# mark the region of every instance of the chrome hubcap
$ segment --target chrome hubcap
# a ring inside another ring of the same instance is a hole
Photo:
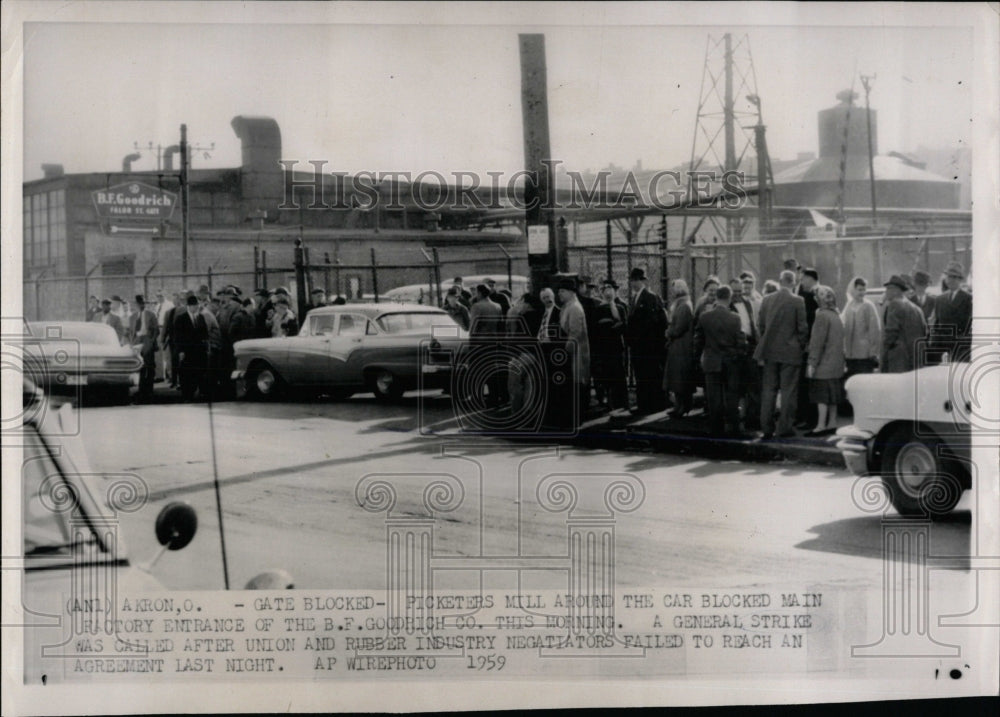
[[[384,394],[390,392],[393,382],[393,375],[387,372],[382,372],[377,378],[376,383],[379,391]]]
[[[263,394],[267,394],[273,389],[275,382],[274,374],[267,370],[259,372],[257,379],[256,384],[259,391]]]
[[[937,471],[936,460],[928,447],[918,443],[908,443],[898,454],[896,460],[896,471],[900,479],[900,484],[903,489],[912,496],[919,497],[921,488],[929,481],[933,479]]]

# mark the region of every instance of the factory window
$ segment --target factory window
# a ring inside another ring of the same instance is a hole
[[[49,192],[35,194],[23,199],[23,208],[25,260],[29,266],[40,267],[60,263],[67,255],[66,234],[65,190],[61,189]]]

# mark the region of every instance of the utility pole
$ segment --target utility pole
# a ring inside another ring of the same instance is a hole
[[[189,160],[187,140],[187,124],[180,124],[180,151],[181,157],[180,174],[182,214],[182,274],[186,275],[188,271],[189,211]]]
[[[551,160],[547,98],[547,75],[545,49],[545,38],[543,34],[519,34],[519,44],[523,138],[526,175],[524,197],[526,206],[525,223],[528,240],[528,256],[532,291],[537,294],[547,283],[552,273],[556,272],[565,260],[565,253],[561,252],[551,208],[550,194],[555,177],[550,177],[545,162]],[[565,237],[565,227],[558,236]]]
[[[870,185],[872,220],[873,227],[877,227],[876,190],[874,168],[874,153],[872,132],[870,102],[869,99],[871,86],[871,82],[875,79],[875,75],[861,75],[861,80],[865,91],[866,103],[866,114],[868,153],[870,177]]]
[[[771,190],[773,179],[770,161],[766,143],[766,127],[763,123],[761,100],[757,94],[747,95],[747,100],[757,108],[757,124],[753,126],[755,137],[755,148],[757,156],[757,170],[758,232],[761,239],[767,239],[770,228],[770,218],[772,199]]]

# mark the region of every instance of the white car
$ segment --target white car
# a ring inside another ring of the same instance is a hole
[[[839,448],[849,469],[857,475],[879,475],[889,494],[892,504],[900,514],[907,516],[937,517],[952,511],[964,490],[971,488],[969,403],[962,383],[967,363],[930,366],[906,373],[886,374],[863,374],[852,376],[846,383],[847,396],[854,410],[854,424],[837,430]]]

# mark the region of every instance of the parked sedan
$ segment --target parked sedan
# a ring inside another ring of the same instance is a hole
[[[235,344],[236,369],[232,377],[245,386],[247,397],[268,398],[283,389],[301,387],[345,397],[357,392],[372,391],[380,399],[398,398],[404,391],[419,388],[445,388],[449,384],[452,366],[451,359],[468,336],[442,309],[412,304],[346,304],[315,309],[309,313],[301,330],[297,336],[240,341]]]
[[[103,323],[62,321],[28,322],[27,333],[22,337],[24,367],[33,380],[49,394],[79,396],[84,393],[99,394],[118,403],[128,403],[131,389],[137,383],[142,360],[131,347],[121,346],[114,328]]]
[[[839,448],[849,469],[857,475],[879,475],[893,505],[901,515],[935,517],[949,513],[958,502],[963,491],[971,487],[969,418],[972,408],[961,385],[967,364],[927,366],[912,372],[889,374],[862,374],[851,377],[846,384],[847,395],[854,411],[854,424],[837,430]]]

